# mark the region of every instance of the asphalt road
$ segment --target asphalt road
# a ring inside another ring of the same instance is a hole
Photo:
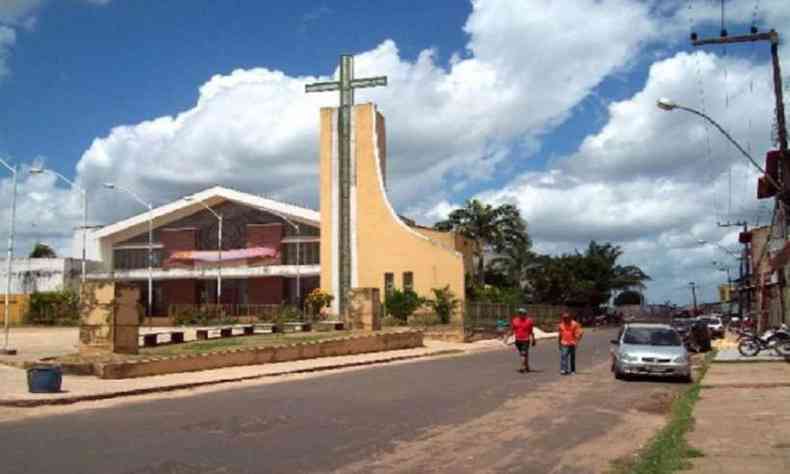
[[[681,386],[646,382],[613,382],[607,369],[608,343],[614,331],[597,331],[586,335],[578,356],[578,375],[561,377],[558,372],[558,354],[555,341],[542,341],[532,352],[532,366],[540,372],[524,375],[517,373],[518,361],[513,350],[500,350],[377,367],[292,381],[219,391],[187,397],[155,400],[0,424],[0,473],[90,473],[285,473],[314,472],[538,472],[598,472],[592,461],[576,463],[567,459],[574,449],[599,451],[593,445],[612,435],[636,437],[623,428],[635,421],[617,412]],[[636,447],[629,445],[608,455],[624,454]],[[640,417],[650,413],[652,404],[647,404]]]

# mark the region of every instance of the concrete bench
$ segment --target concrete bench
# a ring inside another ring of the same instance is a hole
[[[287,322],[283,324],[284,332],[295,332],[298,328],[302,332],[310,332],[312,328],[312,324],[308,322],[295,321],[297,322]]]
[[[143,347],[153,347],[159,345],[159,335],[169,335],[170,339],[169,343],[173,344],[180,343],[184,342],[184,331],[162,331],[164,332],[148,333],[142,335],[143,341]]]
[[[344,328],[344,321],[335,320],[333,321],[320,321],[316,323],[316,330],[321,331],[329,331],[333,330],[342,331]]]

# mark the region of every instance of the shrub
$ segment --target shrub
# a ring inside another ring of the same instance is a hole
[[[333,296],[325,292],[319,288],[316,288],[307,295],[305,299],[305,303],[310,314],[314,317],[319,315],[322,308],[327,307],[330,305],[334,298]]]
[[[420,297],[412,290],[399,290],[395,289],[390,292],[385,301],[386,313],[393,316],[405,323],[410,315],[414,313],[419,308],[424,305],[424,299]]]
[[[405,326],[406,324],[405,322],[391,315],[386,315],[381,321],[382,327],[394,327]]]
[[[64,291],[46,292],[39,292],[31,294],[28,310],[25,316],[26,323],[36,325],[65,326],[74,326],[79,324],[79,297],[75,291],[69,290]]]
[[[432,313],[426,313],[422,314],[417,314],[413,315],[408,318],[408,325],[418,327],[433,326],[442,324],[446,324],[441,318],[438,314]]]
[[[276,317],[276,323],[283,323],[288,322],[301,321],[302,319],[302,314],[300,310],[296,307],[291,305],[285,305],[280,308],[278,313]]]
[[[453,313],[457,308],[460,303],[447,284],[444,288],[433,288],[434,300],[426,300],[426,305],[430,307],[436,314],[441,324],[448,324]]]

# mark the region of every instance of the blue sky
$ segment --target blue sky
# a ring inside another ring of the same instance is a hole
[[[753,199],[754,175],[721,139],[692,118],[658,111],[653,103],[664,94],[714,115],[759,156],[770,147],[770,105],[767,45],[693,50],[687,39],[690,27],[705,35],[718,33],[718,1],[706,0],[447,1],[416,2],[316,1],[265,2],[256,1],[8,0],[0,6],[0,91],[6,111],[0,118],[0,154],[9,161],[50,166],[89,190],[92,223],[107,223],[140,211],[134,203],[101,190],[102,181],[123,183],[158,204],[215,183],[313,206],[317,206],[317,109],[337,101],[332,94],[304,97],[304,82],[330,79],[341,53],[355,53],[359,75],[388,74],[390,86],[358,93],[358,101],[376,101],[387,117],[392,198],[398,209],[428,224],[471,197],[518,204],[540,251],[562,252],[585,246],[591,238],[616,242],[625,248],[627,261],[645,267],[654,278],[648,290],[650,300],[685,302],[689,277],[699,281],[708,300],[721,276],[710,267],[716,247],[699,248],[698,238],[735,248],[736,233],[716,226],[717,219],[757,218],[761,205]],[[75,193],[49,177],[22,177],[20,197],[20,250],[44,240],[68,254],[71,229],[80,219]],[[785,31],[790,24],[790,10],[783,0],[728,1],[728,29],[745,33],[752,22]],[[0,174],[0,196],[10,197],[9,180]],[[5,209],[0,211],[0,235],[6,232]]]

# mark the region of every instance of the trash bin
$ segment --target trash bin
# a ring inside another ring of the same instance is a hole
[[[62,381],[62,371],[60,367],[56,366],[35,366],[27,369],[27,377],[29,393],[55,393],[60,392]]]

